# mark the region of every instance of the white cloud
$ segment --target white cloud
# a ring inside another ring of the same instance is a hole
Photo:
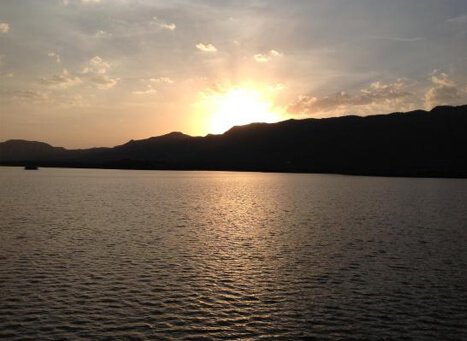
[[[276,57],[282,57],[283,55],[283,53],[279,52],[276,50],[271,50],[266,53],[259,53],[254,55],[253,57],[255,61],[261,63],[265,63]]]
[[[96,56],[92,58],[91,58],[86,66],[82,69],[81,73],[84,74],[94,73],[101,74],[105,74],[110,68],[111,67],[109,63],[105,62],[101,57],[97,56]]]
[[[275,57],[283,56],[283,53],[279,52],[275,50],[270,50],[269,53],[270,56]]]
[[[153,94],[157,92],[156,88],[155,90],[149,83],[146,88],[142,90],[138,90],[132,91],[132,94],[139,95],[144,95]]]
[[[424,97],[425,101],[425,106],[429,109],[435,106],[440,105],[448,105],[464,104],[467,100],[467,92],[465,88],[460,87],[452,80],[449,77],[446,73],[441,73],[435,70],[431,75],[431,79],[432,85],[426,92]]]
[[[407,107],[408,103],[415,104],[408,89],[409,85],[405,79],[400,79],[395,82],[386,84],[379,81],[371,83],[369,87],[361,89],[358,93],[352,94],[342,91],[330,96],[318,97],[307,95],[301,96],[293,103],[288,107],[288,111],[293,114],[304,114],[309,115],[327,112],[332,112],[339,114],[350,111],[356,111],[362,113],[366,111],[381,111],[398,110],[403,107]]]
[[[196,43],[196,48],[201,51],[204,52],[208,52],[210,53],[217,52],[217,48],[213,45],[209,43],[207,44],[202,43],[198,43],[197,45]]]
[[[58,53],[53,52],[49,52],[48,55],[50,57],[54,58],[56,62],[57,63],[61,63],[61,59],[60,55],[56,54]]]
[[[112,34],[103,30],[99,30],[93,35],[97,38],[108,38],[112,37]]]
[[[97,68],[97,72],[100,73],[106,73],[107,71],[110,67],[111,66],[100,57],[98,56],[94,56],[89,62],[89,63]]]
[[[112,78],[107,75],[103,74],[97,74],[89,78],[89,81],[94,84],[97,88],[101,90],[105,90],[109,89],[113,87],[118,83],[119,79],[120,78]]]
[[[48,78],[43,78],[41,79],[41,83],[51,88],[62,89],[66,89],[77,85],[82,83],[83,82],[81,78],[70,73],[67,69],[63,69],[62,73],[58,75],[54,75]]]
[[[171,30],[171,31],[175,30],[176,26],[176,25],[172,23],[173,24],[160,24],[160,27],[166,29]]]
[[[455,86],[455,82],[449,79],[448,75],[445,73],[439,73],[436,71],[431,75],[431,79],[432,83],[436,85],[436,86],[453,87]]]
[[[161,84],[165,84],[169,85],[174,84],[174,82],[171,78],[167,77],[160,77],[156,78],[152,77],[154,78],[144,79],[139,80],[147,85],[144,89],[132,91],[132,94],[139,95],[147,95],[157,93],[156,85]]]
[[[0,22],[0,33],[5,33],[9,32],[10,27],[8,23],[2,22]]]
[[[109,89],[115,86],[118,82],[120,78],[112,78],[107,74],[111,67],[110,63],[104,61],[104,59],[99,56],[95,56],[88,61],[87,65],[83,68],[81,72],[87,80],[98,88],[98,89],[105,90]]]
[[[81,84],[96,87],[99,89],[104,90],[114,87],[118,82],[120,78],[111,77],[107,73],[111,67],[110,64],[105,61],[99,56],[95,56],[89,60],[84,68],[82,68],[81,72],[74,74],[65,69],[58,75],[54,75],[48,78],[42,78],[41,83],[51,88],[60,89],[66,89]],[[55,57],[56,53],[51,53],[50,56]]]
[[[167,77],[160,77],[158,78],[150,78],[149,81],[153,83],[158,83],[173,84],[174,82],[171,78]]]
[[[176,25],[173,23],[168,23],[157,18],[158,17],[153,17],[154,23],[156,25],[162,29],[163,29],[167,30],[172,31],[176,29]]]
[[[258,54],[254,55],[255,62],[256,61],[262,63],[268,62],[270,59],[270,57],[266,55],[262,54]]]

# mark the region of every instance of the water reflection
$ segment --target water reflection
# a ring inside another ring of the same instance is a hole
[[[202,172],[156,172],[42,169],[33,174],[0,167],[0,247],[1,337],[74,338],[137,338],[258,337],[295,339],[306,336],[316,337],[395,338],[404,335],[414,338],[434,339],[447,338],[462,339],[464,335],[467,254],[465,249],[467,212],[463,207],[467,201],[467,182],[459,180],[367,178],[338,176]]]

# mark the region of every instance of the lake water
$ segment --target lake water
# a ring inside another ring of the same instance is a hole
[[[100,170],[78,169],[41,169],[37,172],[0,166],[0,337],[15,339],[81,338],[142,339],[298,339],[311,336],[320,339],[467,339],[467,180],[358,177],[334,175]]]

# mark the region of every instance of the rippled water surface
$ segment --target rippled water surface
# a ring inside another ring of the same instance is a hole
[[[62,338],[207,339],[298,339],[306,337],[337,339],[361,338],[382,339],[467,339],[467,180],[383,178],[317,175],[204,172],[181,172],[51,169],[25,171],[19,168],[0,168],[0,337],[37,340]]]

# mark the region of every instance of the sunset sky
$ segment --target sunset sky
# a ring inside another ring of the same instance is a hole
[[[352,114],[366,115],[433,107],[440,104],[467,104],[467,0],[351,0],[232,1],[146,0],[0,0],[0,140],[21,139],[44,141],[56,146],[71,148],[118,145],[127,141],[179,131],[192,135],[219,134],[232,125],[260,121],[274,121],[292,118],[324,117]]]

